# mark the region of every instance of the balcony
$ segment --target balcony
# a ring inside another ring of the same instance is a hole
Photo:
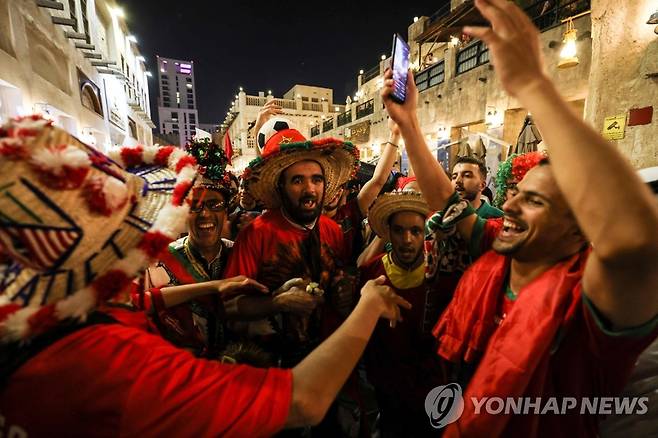
[[[361,104],[357,106],[356,111],[356,118],[359,119],[368,115],[373,114],[374,110],[374,99],[370,99],[370,100]]]
[[[288,109],[296,110],[297,109],[296,102],[295,100],[285,99],[273,99],[275,103],[283,108]]]
[[[534,2],[529,6],[524,8],[525,12],[530,16],[537,27],[542,31],[562,24],[562,20],[566,19],[573,16],[590,10],[591,6],[591,0],[561,0],[549,3],[544,0]]]
[[[322,132],[326,132],[332,130],[334,127],[334,118],[332,117],[329,119],[324,121],[322,127]]]
[[[314,125],[316,126],[312,126],[310,131],[311,135],[311,137],[314,137],[320,134],[320,126],[318,125]]]
[[[246,96],[246,104],[249,106],[256,106],[260,107],[264,106],[268,98],[264,97],[254,96]]]
[[[337,127],[339,127],[349,123],[352,121],[352,117],[351,110],[345,111],[347,112],[342,113],[337,116]]]
[[[302,109],[308,111],[313,111],[322,112],[323,110],[322,105],[321,103],[311,102],[303,102],[302,105]]]

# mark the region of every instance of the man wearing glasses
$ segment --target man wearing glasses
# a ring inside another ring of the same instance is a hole
[[[219,293],[218,282],[222,277],[230,249],[233,245],[232,241],[221,238],[220,234],[226,218],[226,208],[232,194],[228,178],[206,178],[194,187],[187,223],[188,235],[172,242],[157,264],[147,270],[144,280],[143,293],[138,297],[139,307],[143,307],[151,316],[150,320],[160,334],[174,344],[202,357],[216,358],[226,345],[227,341],[223,303]],[[257,283],[240,276],[233,279],[251,288],[258,287]]]

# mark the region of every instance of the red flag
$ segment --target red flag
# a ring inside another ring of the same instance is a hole
[[[224,150],[226,155],[228,159],[228,164],[232,166],[232,161],[233,149],[232,145],[228,131],[227,131],[224,138]]]

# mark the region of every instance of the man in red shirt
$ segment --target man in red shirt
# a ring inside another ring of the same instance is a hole
[[[314,142],[308,141],[284,119],[273,118],[264,126],[286,126],[286,129],[268,131],[273,135],[267,139],[261,156],[250,164],[243,176],[250,193],[265,204],[267,211],[242,230],[238,236],[230,256],[225,273],[226,277],[242,274],[255,279],[275,292],[267,295],[245,295],[226,303],[227,317],[242,320],[265,318],[248,324],[248,332],[260,345],[279,357],[283,366],[292,366],[334,330],[351,305],[352,284],[344,280],[345,250],[343,236],[339,226],[321,213],[325,200],[333,198],[341,187],[352,177],[358,164],[358,152],[353,145],[334,139],[326,139]]]
[[[412,309],[402,311],[402,320],[393,331],[387,324],[378,324],[366,352],[366,368],[368,379],[375,386],[383,436],[392,437],[437,435],[427,421],[423,407],[426,394],[441,382],[436,371],[438,365],[431,330],[439,314],[440,306],[436,299],[437,295],[425,278],[425,268],[423,251],[425,219],[430,210],[421,194],[414,192],[396,192],[379,196],[370,210],[368,217],[369,223],[374,232],[383,239],[392,243],[392,249],[384,254],[376,256],[359,269],[362,283],[383,275],[386,279],[385,283],[412,304]]]
[[[429,155],[416,116],[417,91],[409,74],[407,100],[401,106],[390,99],[393,83],[387,71],[382,94],[389,114],[398,123],[420,186],[431,208],[443,211],[428,222],[430,232],[457,227],[458,232],[470,243],[473,256],[481,255],[462,277],[454,297],[435,328],[439,355],[459,366],[459,382],[466,383],[463,415],[446,429],[443,436],[558,436],[566,430],[573,436],[597,436],[598,415],[580,415],[580,408],[561,415],[537,415],[534,409],[524,415],[490,413],[477,409],[474,401],[488,397],[542,399],[542,407],[553,397],[572,397],[580,404],[583,397],[608,397],[619,393],[641,351],[655,338],[658,309],[658,271],[654,268],[658,253],[658,209],[651,194],[613,145],[606,141],[569,108],[543,70],[538,32],[528,17],[514,3],[506,0],[476,0],[476,5],[492,28],[465,28],[463,32],[485,42],[499,79],[508,93],[532,113],[548,147],[551,163],[532,168],[518,185],[518,193],[503,205],[504,220],[479,220],[469,205],[455,194],[439,163]],[[430,419],[439,427],[436,407],[429,406]],[[606,196],[593,198],[588,191],[593,185]]]
[[[188,216],[187,197],[196,175],[196,160],[175,147],[147,147],[123,148],[110,159],[37,116],[10,121],[0,129],[0,243],[3,253],[22,265],[18,273],[2,270],[0,302],[0,433],[9,436],[237,436],[270,436],[283,428],[319,423],[362,353],[379,317],[399,319],[399,306],[410,306],[377,279],[364,286],[359,304],[339,329],[292,370],[252,368],[199,359],[173,346],[159,336],[148,333],[146,316],[122,305],[133,280],[180,233]],[[263,288],[257,283],[242,276],[215,282],[218,296],[228,296],[247,288]],[[135,176],[127,172],[116,163],[137,168]]]

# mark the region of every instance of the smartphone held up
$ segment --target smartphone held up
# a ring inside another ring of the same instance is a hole
[[[392,61],[391,66],[393,74],[394,85],[393,93],[391,94],[391,98],[398,103],[403,103],[406,99],[406,88],[409,65],[410,48],[406,41],[398,34],[394,34],[393,38],[392,55]]]

